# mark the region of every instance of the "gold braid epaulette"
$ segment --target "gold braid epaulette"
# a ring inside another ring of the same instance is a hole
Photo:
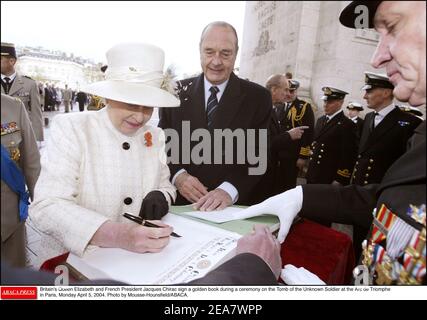
[[[288,119],[291,119],[292,123],[292,127],[295,127],[295,122],[299,122],[304,116],[306,109],[307,104],[308,106],[308,102],[305,102],[300,113],[298,114],[295,106],[292,106],[289,113],[288,114]]]

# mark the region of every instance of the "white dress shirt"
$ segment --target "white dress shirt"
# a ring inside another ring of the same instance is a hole
[[[394,110],[395,106],[393,102],[390,105],[378,112],[375,118],[374,125],[374,127],[378,126],[378,125],[390,112]]]
[[[326,115],[327,121],[329,121],[335,117],[337,115],[342,112],[342,109],[339,110],[335,113],[331,115]]]

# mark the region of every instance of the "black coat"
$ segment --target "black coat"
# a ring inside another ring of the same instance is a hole
[[[87,101],[87,94],[84,92],[80,91],[77,93],[76,100],[79,104],[85,104]]]
[[[226,181],[232,184],[239,191],[238,204],[252,204],[251,194],[261,179],[262,175],[248,175],[248,169],[258,165],[250,165],[247,160],[246,151],[244,155],[246,160],[244,164],[236,164],[237,151],[235,147],[233,164],[224,164],[224,143],[222,153],[222,164],[195,164],[191,158],[188,163],[184,163],[185,157],[190,158],[188,151],[182,150],[183,142],[181,134],[183,126],[183,121],[190,121],[190,133],[199,128],[208,129],[205,107],[204,88],[204,75],[181,81],[181,87],[180,96],[181,104],[179,108],[166,108],[160,109],[160,116],[159,127],[166,129],[175,129],[179,134],[180,158],[179,163],[175,164],[168,161],[172,179],[180,169],[184,169],[191,175],[196,177],[210,190],[217,188],[220,184]],[[264,88],[254,83],[239,78],[232,73],[226,88],[219,102],[219,106],[213,117],[212,127],[216,129],[258,129],[263,129],[267,132],[271,121],[272,105],[270,92]],[[185,204],[189,203],[179,194],[175,204]],[[190,142],[190,150],[200,143],[200,139]],[[266,143],[261,151],[267,152],[268,144]],[[213,134],[211,129],[210,134],[213,142]],[[169,152],[168,156],[171,161],[171,153]],[[212,160],[214,154],[212,150]]]
[[[307,183],[314,184],[327,184],[331,183],[335,180],[343,185],[349,184],[354,165],[356,159],[358,142],[358,136],[356,130],[356,125],[341,112],[326,123],[326,116],[320,117],[317,121],[314,136],[314,140],[312,144],[312,153],[307,174]]]
[[[357,128],[357,132],[359,136],[359,139],[362,135],[362,133],[365,120],[359,117],[357,117],[356,120],[355,125],[356,123]]]
[[[353,173],[352,182],[359,185],[363,185],[380,182],[388,168],[401,156],[405,153],[407,146],[408,139],[413,135],[414,129],[422,122],[418,118],[402,111],[396,106],[379,124],[379,125],[372,130],[372,126],[374,111],[366,115],[366,123],[359,146],[358,156]]]
[[[289,168],[284,160],[279,157],[279,154],[287,151],[292,153],[293,147],[293,142],[290,136],[290,134],[283,130],[280,125],[275,112],[272,112],[272,115],[270,125],[269,154],[270,156],[266,173],[262,178],[256,189],[253,190],[251,200],[255,203],[261,202],[267,198],[275,195],[284,191],[284,172],[287,173]],[[261,189],[264,192],[260,192]]]

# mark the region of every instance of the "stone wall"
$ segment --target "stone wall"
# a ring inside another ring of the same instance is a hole
[[[378,36],[375,31],[361,30],[355,30],[343,27],[338,20],[340,12],[349,1],[304,1],[294,2],[258,1],[246,3],[245,19],[240,64],[240,77],[249,79],[262,85],[271,74],[291,71],[296,79],[301,82],[299,96],[313,103],[317,111],[317,116],[322,114],[321,88],[326,85],[334,86],[349,92],[345,102],[356,101],[365,104],[363,93],[360,89],[363,85],[364,79],[364,71],[374,71],[369,62],[378,42]]]

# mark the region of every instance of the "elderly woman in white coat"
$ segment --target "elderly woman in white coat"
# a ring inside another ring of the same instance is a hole
[[[41,161],[42,167],[40,176],[35,188],[35,198],[30,208],[30,216],[36,227],[43,233],[41,243],[42,259],[47,259],[69,251],[81,256],[89,245],[118,248],[136,252],[158,252],[168,244],[172,228],[157,220],[167,213],[169,206],[176,196],[176,191],[170,182],[170,173],[166,162],[164,133],[160,128],[145,125],[152,115],[153,107],[179,107],[179,100],[163,88],[164,82],[163,70],[164,54],[160,48],[145,44],[129,43],[114,46],[107,52],[108,68],[104,80],[90,85],[82,91],[105,98],[108,107],[97,111],[59,115],[52,122],[50,137]],[[153,220],[163,228],[150,228],[122,218],[124,212],[139,213],[144,218]]]

